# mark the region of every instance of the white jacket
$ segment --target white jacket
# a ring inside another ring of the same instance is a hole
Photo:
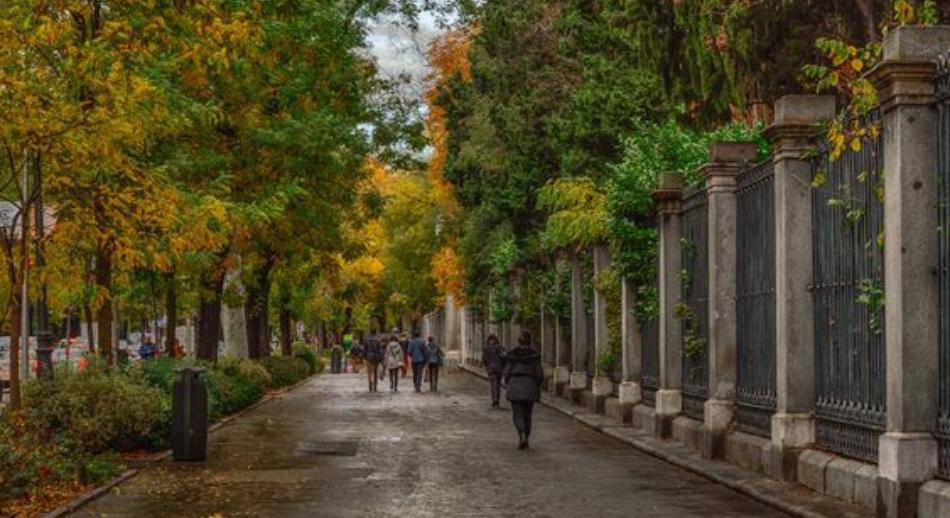
[[[385,361],[387,370],[391,370],[403,367],[403,349],[397,341],[394,340],[389,342],[386,348]]]

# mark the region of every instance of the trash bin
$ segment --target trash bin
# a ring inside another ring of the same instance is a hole
[[[188,367],[179,371],[180,379],[173,384],[173,407],[172,440],[173,458],[177,461],[203,461],[206,457],[208,424],[207,393],[204,381],[200,378],[205,369]]]
[[[339,347],[335,347],[331,352],[331,373],[338,374],[342,372],[342,351]]]

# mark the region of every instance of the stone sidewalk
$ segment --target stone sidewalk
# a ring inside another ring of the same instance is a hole
[[[634,449],[545,406],[537,406],[533,452],[519,453],[509,412],[489,408],[485,383],[466,373],[448,372],[443,377],[441,394],[413,393],[408,382],[399,394],[367,394],[362,375],[323,375],[227,424],[212,435],[208,461],[203,464],[159,463],[77,512],[82,516],[164,516],[477,517],[768,517],[785,515],[714,482]]]

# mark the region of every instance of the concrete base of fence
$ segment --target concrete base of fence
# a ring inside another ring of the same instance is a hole
[[[609,417],[611,417],[622,423],[627,424],[632,423],[632,405],[622,403],[620,399],[615,397],[607,397],[604,402],[604,413]]]
[[[799,414],[777,413],[772,416],[771,425],[771,434],[772,442],[769,467],[769,475],[776,480],[789,481],[796,480],[798,457],[807,445],[815,443],[815,429],[814,420],[811,414]]]
[[[917,514],[918,518],[941,518],[950,516],[950,482],[937,480],[933,480],[926,483],[921,487],[918,499],[918,509]]]
[[[549,386],[552,393],[559,396],[563,396],[565,386],[570,382],[570,370],[565,366],[558,366],[553,369],[551,382]]]
[[[877,482],[877,466],[841,457],[837,457],[827,464],[825,471],[825,492],[828,496],[872,510],[876,504]]]
[[[702,422],[686,416],[679,416],[674,419],[672,423],[672,439],[686,446],[693,453],[701,454],[704,450],[704,432]]]
[[[642,400],[642,387],[638,382],[626,381],[621,383],[620,384],[618,390],[619,399],[622,404],[631,405],[639,404]]]
[[[657,435],[658,423],[657,415],[653,407],[643,404],[633,406],[631,419],[633,426],[647,433]]]
[[[702,451],[704,458],[711,459],[722,458],[724,454],[725,438],[729,428],[732,423],[735,412],[735,405],[732,401],[709,399],[704,404],[703,442]]]
[[[674,418],[682,411],[682,394],[681,390],[675,389],[659,389],[656,394],[655,404],[656,422],[655,433],[658,437],[666,439],[672,437],[672,426]]]
[[[729,462],[744,468],[765,474],[767,465],[770,461],[770,441],[765,438],[741,432],[734,432],[725,436],[723,452],[723,458]]]
[[[876,515],[881,517],[894,518],[915,517],[917,512],[919,491],[924,482],[931,478],[937,470],[937,451],[936,442],[930,433],[911,433],[889,432],[882,435],[879,440],[879,449]]]
[[[591,392],[593,397],[590,408],[593,413],[603,414],[605,411],[605,400],[613,394],[613,382],[609,377],[603,376],[598,376],[592,379],[592,388]]]

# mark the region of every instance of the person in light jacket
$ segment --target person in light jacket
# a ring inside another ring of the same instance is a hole
[[[507,387],[507,398],[511,404],[513,415],[513,421],[519,436],[519,450],[530,450],[529,442],[532,428],[532,413],[534,404],[540,400],[543,371],[539,354],[531,344],[532,339],[530,331],[523,330],[518,341],[518,347],[509,352],[504,377]]]
[[[394,336],[391,338],[386,348],[386,367],[389,373],[390,381],[390,390],[393,392],[398,392],[398,384],[400,371],[403,367],[403,350],[399,343]]]
[[[501,381],[505,369],[506,357],[507,355],[505,350],[500,344],[496,335],[492,334],[487,339],[485,347],[483,348],[482,357],[483,364],[490,381],[491,388],[492,408],[499,408]]]

